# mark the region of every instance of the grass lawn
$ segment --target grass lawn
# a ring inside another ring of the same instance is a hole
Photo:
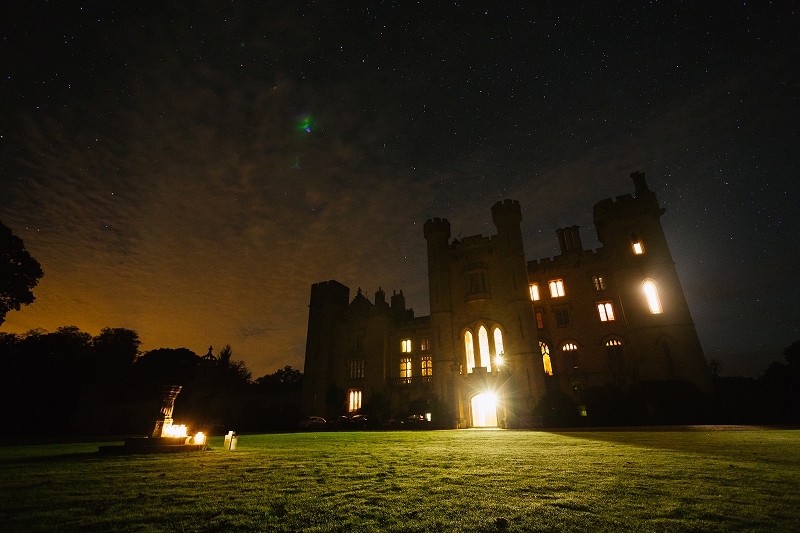
[[[212,451],[172,455],[102,456],[95,453],[99,443],[0,447],[0,532],[33,531],[278,531],[328,532],[519,531],[800,531],[800,430],[699,431],[539,432],[472,430],[459,431],[316,433],[240,436],[236,452],[222,451],[222,437],[211,438]]]

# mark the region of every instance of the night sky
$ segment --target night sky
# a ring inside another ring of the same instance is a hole
[[[634,192],[629,173],[642,170],[666,211],[662,221],[706,356],[722,360],[725,374],[757,375],[793,341],[800,339],[800,214],[800,99],[800,16],[795,3],[603,2],[591,7],[568,2],[421,3],[168,1],[150,9],[114,2],[4,2],[0,10],[0,220],[22,239],[44,270],[33,305],[8,313],[2,332],[75,325],[95,336],[105,326],[135,329],[145,349],[186,347],[201,354],[229,343],[257,377],[286,365],[302,369],[310,284],[332,278],[368,294],[402,289],[418,316],[428,314],[424,220],[438,215],[450,219],[454,237],[494,233],[489,207],[505,197],[520,200],[528,260],[559,254],[554,229],[579,224],[585,249],[599,247],[591,222],[593,204],[604,198]]]

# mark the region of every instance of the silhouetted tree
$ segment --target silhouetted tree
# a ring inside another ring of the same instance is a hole
[[[0,426],[0,430],[40,435],[65,433],[68,429],[90,369],[89,356],[92,337],[74,326],[67,326],[50,333],[43,330],[33,330],[23,335],[5,335],[0,344],[1,358],[3,362],[2,377],[0,381],[0,401],[3,411],[3,422]]]
[[[123,328],[112,328],[106,327],[101,330],[100,334],[93,339],[92,362],[95,377],[111,385],[121,385],[129,376],[133,365],[140,354],[139,349],[141,342],[137,332]]]
[[[765,404],[764,386],[755,379],[738,376],[719,376],[714,379],[715,394],[713,400],[715,412],[715,422],[722,424],[755,424],[762,423],[768,420],[767,411]]]
[[[758,381],[763,385],[767,409],[768,422],[777,423],[800,423],[800,385],[800,341],[795,341],[783,351],[787,363],[773,362]]]
[[[254,382],[259,388],[267,389],[290,390],[301,390],[303,375],[301,371],[293,369],[288,365],[283,368],[276,371],[273,374],[269,374],[256,379]]]
[[[148,389],[145,394],[151,394],[153,389],[157,389],[165,385],[180,385],[185,386],[190,383],[194,382],[200,360],[199,356],[190,350],[185,348],[172,349],[168,348],[161,348],[147,352],[137,359],[133,366],[133,375],[136,385],[143,389]]]
[[[788,367],[796,370],[800,370],[800,341],[795,341],[788,347],[783,351]]]
[[[232,359],[233,352],[230,345],[226,345],[219,351],[218,362],[218,370],[219,380],[221,384],[232,386],[244,386],[250,383],[252,373],[248,370],[244,361]]]
[[[25,248],[22,239],[12,234],[11,230],[0,222],[0,326],[4,323],[6,314],[11,310],[19,310],[22,305],[28,305],[33,302],[35,298],[32,291],[43,274],[40,264],[29,253]]]
[[[722,373],[724,367],[723,362],[716,358],[712,358],[712,359],[708,361],[708,367],[713,379],[716,379],[720,377]]]

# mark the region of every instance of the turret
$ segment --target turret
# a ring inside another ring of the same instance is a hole
[[[520,226],[521,220],[521,211],[519,201],[507,199],[493,205],[491,209],[492,213],[492,219],[498,231],[498,235],[493,240],[493,244],[502,250],[501,255],[505,257],[514,256],[521,259],[524,264],[524,248]]]
[[[450,301],[450,272],[449,259],[447,254],[450,236],[450,225],[449,220],[437,217],[426,221],[423,227],[424,231],[424,236],[427,242],[429,286],[430,305],[432,315],[439,311],[449,312],[451,308]]]
[[[450,232],[450,222],[446,219],[437,217],[426,221],[423,227],[424,231],[424,237],[427,241],[428,255],[428,268],[429,272],[438,271],[448,269],[445,255],[451,233]]]
[[[614,200],[609,198],[596,203],[593,210],[593,216],[598,240],[606,246],[614,246],[618,245],[633,246],[637,239],[643,238],[645,233],[650,233],[647,238],[652,242],[656,241],[660,249],[669,253],[659,219],[666,211],[659,206],[655,193],[647,187],[644,173],[635,172],[630,175],[634,183],[636,193],[635,197],[630,194],[619,196]],[[621,230],[625,231],[625,235],[620,234]]]

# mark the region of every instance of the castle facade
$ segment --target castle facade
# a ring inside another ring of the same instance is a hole
[[[415,317],[401,291],[389,297],[379,288],[372,302],[359,290],[351,301],[349,288],[333,280],[312,285],[305,362],[303,406],[306,413],[330,417],[345,413],[418,414],[433,411],[445,427],[530,427],[540,424],[534,409],[548,390],[571,394],[581,411],[582,390],[611,384],[623,389],[645,381],[684,380],[710,395],[712,385],[705,359],[660,221],[664,212],[641,172],[631,174],[636,192],[598,202],[594,207],[594,225],[602,248],[584,251],[577,226],[556,230],[561,255],[528,262],[524,255],[519,201],[506,200],[495,204],[490,211],[498,234],[452,239],[448,220],[433,217],[423,225],[427,244],[430,316]]]

